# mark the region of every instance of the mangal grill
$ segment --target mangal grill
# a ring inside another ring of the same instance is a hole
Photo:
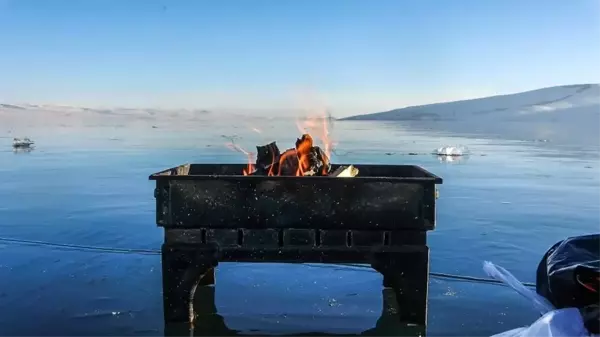
[[[162,264],[164,316],[166,322],[187,322],[194,319],[192,299],[197,286],[214,284],[214,269],[220,261],[310,263],[366,263],[383,275],[383,286],[394,290],[398,308],[397,314],[399,321],[422,326],[426,326],[429,258],[426,233],[435,227],[436,184],[442,184],[442,179],[418,166],[406,165],[353,165],[359,173],[353,177],[327,176],[251,175],[246,164],[186,164],[150,175],[150,179],[156,181],[156,223],[164,229],[165,237],[162,249]],[[329,172],[340,172],[350,166],[329,164]],[[264,164],[260,169],[272,172],[274,168]],[[276,156],[268,151],[262,153],[263,157]]]

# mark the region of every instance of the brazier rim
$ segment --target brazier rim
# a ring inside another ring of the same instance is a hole
[[[275,181],[280,180],[290,181],[297,180],[305,181],[310,180],[316,181],[321,180],[327,181],[331,180],[350,179],[364,181],[383,182],[387,181],[408,182],[432,182],[435,184],[443,184],[443,179],[420,166],[416,165],[373,164],[352,164],[359,169],[359,175],[352,178],[341,178],[329,176],[275,176],[253,175],[243,176],[242,169],[247,167],[247,164],[243,164],[233,163],[229,164],[195,163],[186,163],[181,165],[160,171],[149,176],[149,180],[207,180],[260,181],[271,180]],[[405,175],[391,176],[360,176],[360,167],[379,169],[386,168],[392,171],[396,168],[399,172],[402,169],[406,169],[423,176],[418,176],[414,175],[410,176]],[[196,167],[226,167],[230,168],[234,171],[241,172],[238,174],[178,174],[178,171],[189,171],[193,164]],[[349,164],[332,164],[332,171],[341,166],[348,166]]]

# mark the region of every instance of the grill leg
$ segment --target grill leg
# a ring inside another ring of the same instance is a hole
[[[170,323],[165,324],[164,333],[165,336],[232,336],[238,335],[237,331],[228,328],[223,317],[218,314],[215,302],[215,287],[211,286],[198,286],[194,302],[194,310],[198,316],[194,324],[182,323]]]
[[[372,265],[372,267],[383,275],[383,286],[394,290],[398,307],[398,315],[402,323],[416,324],[422,326],[426,326],[427,320],[427,301],[428,281],[429,255],[427,246],[425,250],[412,252],[376,253]]]
[[[215,269],[216,268],[212,267],[207,269],[206,273],[204,273],[199,282],[199,286],[208,286],[215,285],[216,282],[215,277]]]
[[[186,247],[182,245],[173,245],[163,244],[162,251],[163,304],[164,316],[165,323],[179,323],[186,322],[193,323],[196,315],[193,306],[193,299],[198,286],[210,285],[214,284],[214,268],[217,264],[216,260],[208,256],[204,256],[191,247]]]

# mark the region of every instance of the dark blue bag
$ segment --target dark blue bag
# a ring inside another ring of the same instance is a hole
[[[546,253],[538,266],[536,280],[536,292],[550,301],[557,309],[573,307],[580,309],[587,329],[593,333],[599,333],[600,318],[598,309],[600,302],[600,234],[588,235],[568,238],[553,245]]]

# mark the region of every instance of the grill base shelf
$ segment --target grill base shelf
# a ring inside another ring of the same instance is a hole
[[[215,287],[211,286],[198,286],[194,302],[194,307],[196,311],[196,324],[178,323],[170,323],[165,325],[164,336],[242,336],[246,335],[228,327],[224,317],[219,314],[215,302]],[[278,336],[416,336],[424,336],[426,331],[425,327],[414,325],[407,325],[399,324],[397,318],[397,306],[394,292],[390,287],[382,290],[382,306],[380,316],[374,327],[364,331],[352,334],[342,334],[326,333],[319,331],[313,331],[301,333],[287,334],[278,334]],[[247,336],[258,336],[257,329]]]
[[[361,263],[368,264],[383,276],[383,286],[394,290],[398,309],[397,316],[400,322],[425,326],[426,320],[429,250],[427,246],[410,246],[390,247],[389,249],[375,250],[367,248],[361,249],[350,249],[346,248],[332,249],[244,249],[233,248],[220,250],[210,245],[174,244],[164,243],[162,249],[162,262],[164,313],[166,322],[194,322],[195,318],[193,303],[194,294],[199,287],[215,284],[215,270],[219,262],[285,262],[292,263],[301,261],[305,263]]]

